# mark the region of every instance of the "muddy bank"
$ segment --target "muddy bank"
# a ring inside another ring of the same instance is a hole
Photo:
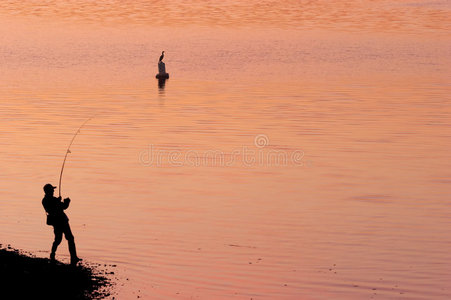
[[[14,249],[10,246],[4,247],[0,243],[0,281],[2,284],[2,289],[0,293],[0,298],[5,299],[102,299],[108,296],[111,285],[110,280],[106,277],[101,275],[99,271],[84,264],[80,264],[76,266],[72,266],[60,263],[51,263],[49,259],[43,258],[37,258],[30,254]]]

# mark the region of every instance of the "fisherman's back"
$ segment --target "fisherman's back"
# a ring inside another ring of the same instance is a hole
[[[61,198],[57,198],[53,196],[48,196],[46,195],[42,200],[42,204],[44,208],[48,215],[50,215],[53,219],[55,223],[63,223],[68,221],[69,220],[67,216],[64,212],[64,210],[68,207],[68,203],[66,202],[61,202]]]

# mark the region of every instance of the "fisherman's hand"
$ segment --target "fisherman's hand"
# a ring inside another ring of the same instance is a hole
[[[59,199],[57,200],[61,201],[62,197],[60,196],[56,198]]]
[[[64,202],[70,203],[71,199],[70,201],[70,198],[66,198],[65,197]]]

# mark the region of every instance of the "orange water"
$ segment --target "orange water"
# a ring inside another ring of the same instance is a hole
[[[62,193],[72,199],[68,213],[80,256],[90,263],[115,264],[115,299],[269,299],[450,299],[451,245],[450,72],[450,1],[380,1],[371,1],[145,1],[6,1],[0,3],[0,155],[2,179],[0,183],[0,242],[47,257],[52,238],[40,201],[44,183],[56,183],[67,145],[80,124],[92,116],[71,148],[63,179]],[[166,66],[171,77],[162,88],[154,77],[157,70],[156,61],[164,49]],[[58,259],[68,261],[67,245],[60,246]]]

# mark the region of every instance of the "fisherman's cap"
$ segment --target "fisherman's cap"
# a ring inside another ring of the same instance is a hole
[[[48,191],[56,189],[57,187],[52,185],[48,183],[49,184],[47,184],[43,187],[44,191]]]

